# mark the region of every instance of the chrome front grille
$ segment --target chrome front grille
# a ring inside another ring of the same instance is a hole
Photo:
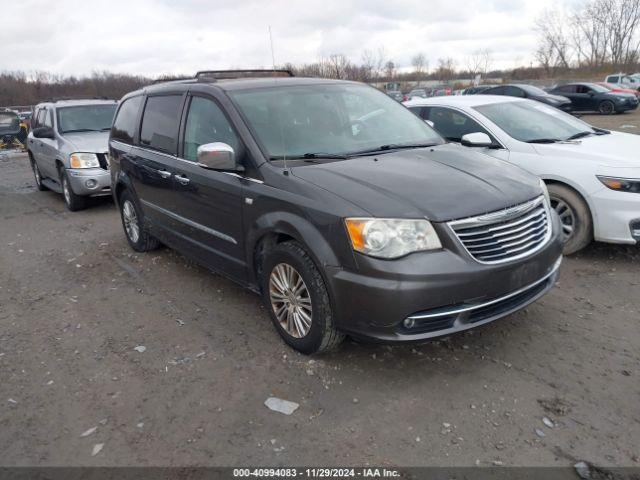
[[[471,256],[479,262],[492,264],[505,262],[524,257],[540,249],[551,237],[550,213],[543,196],[511,208],[475,217],[453,221],[448,224]]]

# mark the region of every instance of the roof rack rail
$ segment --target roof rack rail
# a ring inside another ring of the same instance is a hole
[[[250,78],[279,77],[293,77],[294,75],[289,69],[250,69],[248,70],[210,70],[200,71],[196,73],[195,78],[199,81],[212,81],[227,79]]]
[[[105,96],[79,96],[77,97],[57,97],[51,98],[45,101],[49,103],[55,103],[61,101],[87,100],[102,100],[117,101],[117,100],[109,98]]]
[[[181,76],[177,76],[175,77],[160,78],[153,80],[150,84],[150,85],[154,85],[164,83],[180,81],[187,80],[192,80],[193,78],[194,77]]]

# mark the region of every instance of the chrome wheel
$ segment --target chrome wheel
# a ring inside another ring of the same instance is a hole
[[[561,199],[557,198],[551,198],[551,205],[558,215],[561,223],[563,235],[565,239],[569,238],[573,235],[576,225],[576,221],[574,213],[572,209],[566,202]]]
[[[135,209],[133,205],[129,200],[125,200],[122,209],[122,216],[125,230],[131,242],[136,243],[138,242],[140,234],[137,215]]]
[[[312,304],[309,291],[301,275],[290,264],[280,263],[273,268],[269,278],[269,295],[273,311],[282,328],[290,335],[295,338],[302,338],[306,336],[311,328],[312,318]]]
[[[41,185],[41,175],[39,171],[39,169],[36,163],[34,161],[33,165],[33,168],[35,180],[38,187],[42,186]]]
[[[64,197],[67,204],[71,204],[71,196],[69,184],[67,179],[64,175],[62,181],[63,193]]]

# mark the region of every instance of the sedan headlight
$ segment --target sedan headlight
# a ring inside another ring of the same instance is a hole
[[[622,178],[603,176],[597,176],[600,182],[610,189],[618,191],[634,193],[640,193],[640,179],[632,179]]]
[[[443,247],[430,221],[421,219],[417,220],[365,218],[349,218],[345,220],[347,229],[353,249],[370,256],[388,259],[397,258],[413,252],[438,249]]]
[[[70,156],[70,164],[71,168],[95,168],[100,166],[100,164],[97,155],[92,153],[72,153]]]

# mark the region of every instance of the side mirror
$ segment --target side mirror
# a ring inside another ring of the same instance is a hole
[[[233,148],[228,144],[220,142],[215,142],[213,143],[203,144],[197,148],[197,159],[199,166],[206,169],[224,171],[239,171],[244,169],[236,163],[235,153]]]
[[[480,132],[474,132],[462,136],[461,141],[461,145],[468,147],[490,147],[493,143],[491,139],[487,134]]]
[[[40,138],[55,139],[55,134],[54,130],[50,127],[44,126],[45,127],[40,127],[36,128],[33,130],[33,134],[35,138]]]

